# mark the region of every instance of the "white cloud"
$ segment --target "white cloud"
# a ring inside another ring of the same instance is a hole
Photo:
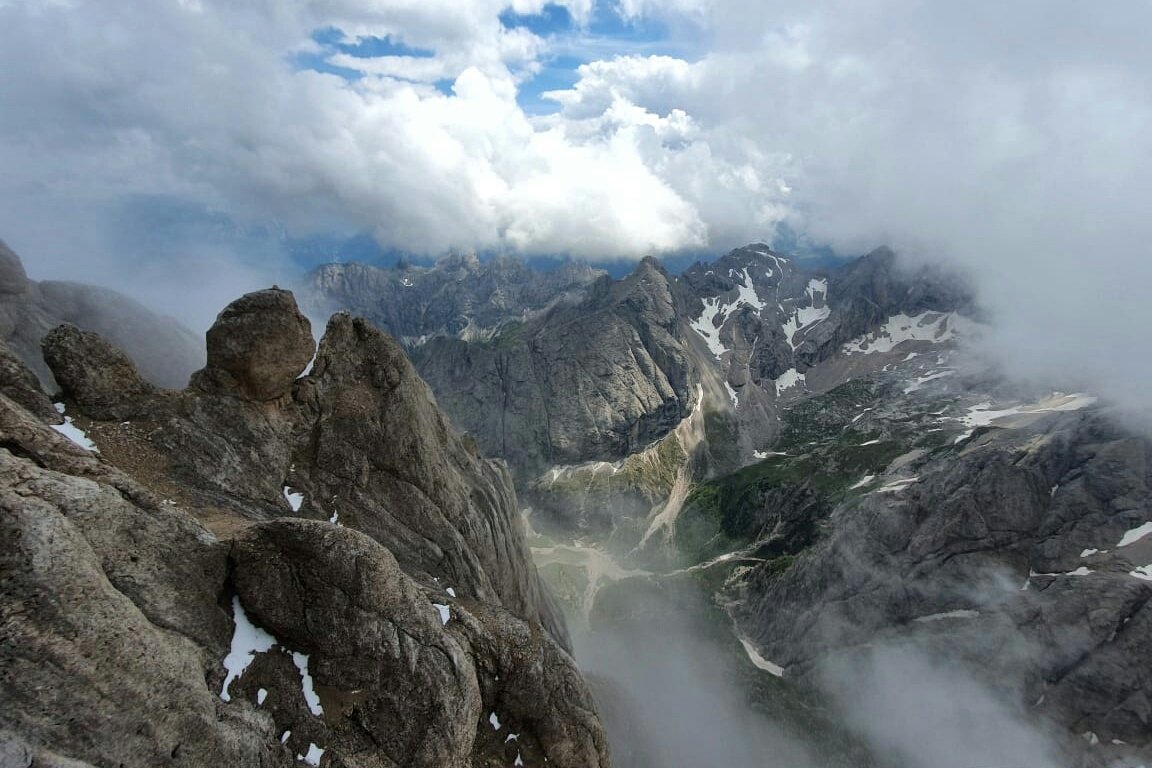
[[[517,87],[589,29],[554,38],[501,27],[502,0],[459,3],[454,0],[163,0],[0,3],[0,233],[17,247],[45,256],[33,271],[87,277],[114,269],[118,256],[101,249],[99,211],[129,194],[171,194],[250,221],[277,221],[296,231],[337,226],[372,229],[385,245],[427,252],[477,247],[617,258],[767,237],[781,220],[852,251],[887,242],[904,250],[972,265],[1001,326],[998,347],[1025,370],[1096,371],[1103,392],[1138,400],[1152,371],[1143,294],[1152,283],[1152,225],[1145,211],[1152,192],[1152,98],[1147,85],[1152,7],[1129,0],[1108,6],[1073,0],[928,4],[911,0],[686,0],[670,5],[635,0],[614,4],[622,15],[652,15],[671,32],[666,49],[700,51],[691,61],[665,55],[605,56],[580,68],[575,87],[554,94],[559,113],[532,118],[516,103]],[[432,58],[331,59],[367,74],[356,82],[292,67],[293,56],[331,54],[308,37],[331,26],[351,40],[379,36],[436,53]],[[565,4],[583,25],[599,12],[589,0]],[[542,0],[514,0],[517,12],[539,12]],[[621,50],[639,50],[647,42],[623,40]]]

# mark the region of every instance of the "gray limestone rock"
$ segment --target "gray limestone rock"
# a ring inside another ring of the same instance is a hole
[[[390,269],[355,263],[328,264],[315,269],[299,292],[301,303],[308,311],[327,316],[337,311],[346,311],[366,319],[410,348],[436,336],[475,341],[488,340],[504,326],[522,323],[557,304],[577,300],[602,272],[577,262],[566,262],[549,271],[535,270],[516,257],[497,257],[482,262],[470,254],[444,257],[431,268],[402,264]]]
[[[341,315],[331,321],[311,375],[296,380],[297,366],[269,367],[259,347],[237,353],[185,392],[141,391],[126,421],[110,421],[103,390],[122,360],[100,339],[79,350],[82,334],[65,328],[49,347],[77,418],[100,448],[99,456],[75,445],[0,394],[0,527],[15,546],[0,554],[0,674],[5,692],[0,731],[19,736],[2,747],[46,765],[285,765],[322,748],[325,766],[489,766],[512,760],[506,741],[480,738],[491,706],[520,728],[525,766],[608,766],[607,746],[590,695],[564,646],[568,640],[561,616],[531,563],[509,475],[451,429],[398,344],[366,322]],[[225,610],[233,594],[255,625],[274,634],[278,642],[224,686],[230,635],[243,623]],[[291,295],[240,299],[242,325],[264,329],[289,327],[287,348],[301,350]],[[307,669],[319,701],[310,701],[302,686],[301,664]],[[75,377],[73,355],[100,353]],[[292,368],[285,395],[269,400],[255,398],[283,387]],[[189,512],[234,542],[219,542]]]
[[[101,287],[58,281],[34,281],[28,279],[18,256],[0,241],[0,336],[37,376],[49,392],[55,387],[51,375],[41,356],[41,341],[45,334],[62,323],[71,323],[84,330],[99,333],[128,354],[146,379],[159,386],[176,388],[186,385],[189,376],[204,360],[203,346],[195,335],[175,320],[158,314],[120,293]]]
[[[43,420],[52,423],[60,423],[61,417],[54,409],[51,399],[44,393],[36,376],[12,350],[7,344],[0,342],[0,391],[17,403]]]
[[[268,631],[293,653],[307,654],[309,672],[318,695],[325,733],[310,740],[347,755],[377,753],[394,765],[431,768],[466,766],[481,716],[479,692],[474,665],[467,651],[444,629],[436,608],[401,570],[388,551],[363,534],[341,526],[306,520],[281,520],[250,527],[232,544],[233,584],[251,622]],[[293,722],[279,722],[277,726],[300,734],[304,728]]]
[[[140,409],[142,402],[156,393],[156,387],[143,379],[128,356],[95,333],[82,331],[72,324],[63,324],[49,332],[42,341],[43,354],[66,398],[75,401],[83,410],[94,418],[105,420],[126,419]]]
[[[1101,415],[1055,414],[1021,429],[994,430],[913,460],[902,472],[911,479],[901,490],[853,494],[830,514],[830,534],[782,569],[779,561],[755,568],[745,577],[741,601],[733,605],[742,627],[768,657],[801,680],[812,674],[824,657],[870,643],[916,641],[942,657],[960,661],[1037,712],[1051,716],[1069,728],[1136,745],[1152,743],[1152,722],[1143,703],[1152,692],[1144,658],[1150,643],[1146,628],[1152,584],[1132,571],[1146,559],[1152,564],[1152,546],[1115,547],[1123,534],[1152,517],[1147,479],[1152,471],[1148,441],[1117,428]]]
[[[228,305],[219,315],[207,334],[207,366],[194,376],[192,387],[209,391],[217,391],[259,401],[274,400],[288,393],[298,375],[305,369],[315,352],[310,322],[298,311],[292,292],[272,288],[247,294]]]
[[[205,683],[226,649],[227,617],[215,604],[224,577],[225,553],[206,532],[182,512],[162,506],[130,480],[51,432],[8,400],[0,396],[4,448],[0,450],[0,530],[8,545],[0,555],[0,682],[5,703],[0,709],[0,729],[20,734],[41,765],[89,764],[126,766],[291,765],[288,753],[275,742],[269,719],[249,710],[227,708]]]
[[[695,396],[690,387],[690,367],[679,311],[680,300],[665,272],[652,260],[645,260],[630,277],[617,283],[603,278],[580,305],[558,307],[542,318],[496,336],[490,343],[470,344],[456,340],[433,340],[417,356],[417,366],[457,425],[475,435],[483,452],[506,459],[517,473],[535,474],[550,465],[622,458],[643,449],[676,427],[689,411]]]

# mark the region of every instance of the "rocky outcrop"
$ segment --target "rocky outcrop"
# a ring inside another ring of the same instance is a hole
[[[0,341],[0,392],[41,419],[53,423],[59,423],[60,417],[56,412],[50,399],[42,390],[36,377],[16,354],[4,343]]]
[[[1152,680],[1144,660],[1152,645],[1146,626],[1152,619],[1152,585],[1143,568],[1152,562],[1152,543],[1140,540],[1118,544],[1152,517],[1147,479],[1152,471],[1148,441],[1115,426],[1103,414],[1052,414],[1027,427],[980,432],[956,445],[911,454],[900,472],[905,481],[849,497],[829,517],[830,534],[795,560],[776,560],[752,569],[743,580],[743,598],[733,605],[743,629],[757,642],[764,655],[803,681],[831,654],[888,642],[914,642],[943,658],[962,661],[1036,713],[1049,716],[1076,733],[1092,732],[1099,740],[1140,746],[1152,743]]]
[[[430,383],[455,424],[475,435],[483,452],[504,458],[518,471],[531,475],[553,464],[572,464],[592,460],[615,460],[636,452],[672,431],[689,412],[695,396],[690,385],[690,363],[684,343],[679,310],[680,299],[663,269],[649,258],[626,279],[617,283],[604,278],[580,305],[557,307],[545,317],[504,333],[484,345],[444,339],[430,341],[417,356],[419,372]]]
[[[72,324],[63,324],[49,332],[42,341],[43,356],[59,384],[82,409],[93,418],[111,420],[126,418],[139,409],[141,400],[155,394],[156,388],[141,377],[131,359],[96,333],[82,331]]]
[[[278,747],[270,719],[253,711],[226,707],[204,679],[214,677],[228,645],[229,619],[216,603],[226,575],[226,549],[185,513],[170,506],[120,472],[45,427],[5,397],[0,397],[0,530],[8,544],[0,555],[0,677],[3,688],[0,729],[17,735],[34,764],[59,764],[53,754],[95,765],[291,765],[290,754]]]
[[[100,334],[127,353],[147,380],[158,386],[174,388],[184,387],[192,371],[201,365],[204,358],[203,348],[196,336],[175,320],[155,313],[124,295],[105,288],[60,281],[33,281],[28,279],[18,256],[0,240],[0,336],[50,390],[55,386],[50,373],[41,356],[41,341],[50,330],[63,323],[70,323],[82,329]]]
[[[0,732],[14,735],[3,744],[48,764],[58,757],[94,765],[290,765],[300,760],[334,766],[443,766],[508,765],[608,766],[607,746],[590,696],[566,649],[567,634],[530,561],[507,472],[481,458],[451,430],[397,344],[362,320],[338,315],[329,325],[312,373],[297,379],[308,359],[270,364],[260,353],[214,356],[189,390],[144,392],[109,421],[104,386],[125,361],[97,343],[87,344],[86,376],[68,375],[79,332],[63,328],[51,345],[69,414],[100,448],[99,457],[50,430],[19,406],[0,395],[0,526],[15,545],[0,555],[1,676],[6,690]],[[225,311],[211,334],[219,350],[235,351],[254,327],[268,348],[302,351],[304,321],[285,292],[263,292],[243,298]]]
[[[310,323],[297,309],[294,298],[290,292],[274,288],[248,294],[229,305],[217,318],[207,334],[207,365],[194,378],[192,386],[199,389],[235,395],[258,401],[274,400],[288,393],[297,377],[316,353]]]
[[[576,262],[565,262],[548,271],[534,269],[515,257],[496,257],[482,262],[473,255],[446,256],[430,268],[402,264],[390,269],[355,263],[326,264],[313,272],[299,293],[306,310],[327,316],[335,311],[348,311],[367,320],[408,346],[417,346],[436,336],[473,341],[488,340],[505,325],[525,322],[557,303],[577,301],[602,272]]]
[[[508,733],[517,733],[515,748],[529,762],[575,767],[604,765],[606,747],[586,689],[566,654],[549,637],[501,609],[479,602],[455,598],[439,588],[423,592],[398,566],[387,550],[366,536],[344,527],[302,520],[282,520],[251,527],[233,545],[236,591],[250,618],[294,653],[305,653],[324,716],[321,723],[302,710],[284,711],[284,726],[307,743],[322,743],[348,757],[382,756],[396,766],[453,766],[507,764],[503,752]],[[259,673],[237,685],[238,694],[254,696],[263,678]],[[293,690],[296,669],[289,668],[288,680],[275,682],[277,688]],[[501,725],[496,740],[483,738],[494,727],[493,719]]]

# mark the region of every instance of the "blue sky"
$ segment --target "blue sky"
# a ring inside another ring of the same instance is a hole
[[[518,85],[518,103],[528,115],[544,115],[558,111],[557,103],[544,97],[547,92],[570,88],[578,81],[578,66],[594,61],[629,55],[650,56],[665,55],[693,61],[705,50],[707,35],[703,29],[693,27],[675,34],[664,20],[644,17],[625,18],[614,3],[598,0],[587,23],[581,26],[564,5],[548,4],[537,14],[521,14],[507,8],[499,14],[499,22],[506,29],[525,29],[548,41],[549,50],[536,64],[540,68],[537,72],[520,71],[521,80]],[[438,54],[435,50],[410,46],[391,36],[358,38],[350,42],[343,31],[334,26],[314,30],[310,37],[321,50],[295,54],[292,61],[296,67],[337,75],[349,81],[359,80],[364,76],[356,70],[332,64],[330,58],[337,53],[359,58],[399,57],[432,58]],[[435,82],[438,91],[451,95],[452,80],[444,79]]]

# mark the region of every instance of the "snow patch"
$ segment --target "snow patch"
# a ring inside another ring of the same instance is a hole
[[[49,425],[57,432],[78,446],[89,451],[99,453],[97,446],[87,435],[84,431],[74,425],[72,418],[65,415],[65,403],[55,403],[54,407],[59,414],[64,415],[64,423],[57,425]]]
[[[322,756],[326,750],[310,742],[308,752],[304,755],[297,755],[297,760],[302,761],[311,766],[319,766]]]
[[[516,757],[514,761],[513,766],[523,766],[524,764],[519,751],[518,750]]]
[[[726,318],[726,305],[720,305],[720,296],[704,299],[704,310],[698,318],[690,323],[691,327],[703,338],[709,349],[715,357],[719,358],[727,349],[720,341],[720,328]],[[720,323],[715,322],[719,316]]]
[[[309,375],[313,370],[317,352],[314,352],[311,358],[304,369],[296,378],[299,379],[303,378]]]
[[[1035,403],[1024,404],[995,408],[991,401],[984,401],[969,408],[967,413],[958,420],[970,429],[954,441],[958,443],[969,437],[976,428],[992,425],[999,420],[1013,416],[1081,410],[1098,402],[1095,396],[1079,393],[1071,394],[1056,393]]]
[[[742,304],[746,304],[757,310],[763,310],[767,305],[761,300],[756,291],[751,277],[747,267],[742,271],[743,281],[743,285],[738,284],[738,295],[734,305],[738,307]]]
[[[739,404],[739,400],[738,395],[732,386],[725,380],[725,385],[734,408],[737,408]]]
[[[1129,573],[1130,576],[1143,580],[1152,581],[1152,564],[1141,566],[1136,568]]]
[[[952,370],[945,370],[914,379],[903,391],[904,394],[909,394],[920,390],[928,382],[942,378],[955,375],[956,372]]]
[[[309,710],[313,715],[322,716],[323,710],[319,698],[314,689],[314,682],[309,672],[309,655],[293,651],[292,658],[301,675],[302,692]]]
[[[962,609],[928,615],[915,618],[914,621],[920,623],[928,623],[952,619],[966,619],[975,618],[980,615],[979,611]]]
[[[799,333],[808,329],[829,317],[831,313],[830,307],[825,306],[821,307],[804,307],[795,309],[788,317],[782,326],[785,338],[790,347],[795,350],[803,340],[797,341],[795,337]],[[782,306],[780,312],[784,312]]]
[[[1083,550],[1080,554],[1080,558],[1086,558],[1096,554],[1100,552],[1100,550],[1093,548],[1088,548]]]
[[[766,459],[772,456],[787,456],[788,454],[784,452],[770,451],[753,451],[753,457],[761,460]]]
[[[457,596],[455,591],[453,587],[450,587],[446,588],[446,593],[450,596],[454,598]]]
[[[1122,547],[1127,546],[1136,542],[1148,535],[1152,533],[1152,522],[1148,522],[1126,532],[1122,537],[1116,547]]]
[[[437,610],[443,626],[447,624],[450,618],[450,609],[448,605],[443,604],[433,603],[433,605]]]
[[[844,345],[842,351],[846,354],[868,354],[889,352],[905,341],[923,341],[939,343],[955,338],[957,329],[967,321],[953,313],[945,313],[924,312],[914,316],[903,313],[892,316],[878,329]]]
[[[339,514],[336,510],[329,519],[328,521],[333,524],[340,525],[339,520]]]
[[[722,295],[703,299],[704,308],[700,316],[695,320],[690,322],[690,326],[702,337],[713,355],[719,359],[728,350],[720,340],[720,329],[725,323],[730,312],[741,305],[747,305],[759,311],[763,309],[766,305],[757,294],[747,267],[739,272],[729,269],[729,276],[735,280],[742,278],[743,284],[736,282],[737,295],[733,303],[722,303]]]
[[[875,491],[878,493],[895,493],[903,491],[912,484],[918,481],[919,477],[912,477],[888,483]]]
[[[805,384],[805,375],[798,372],[794,367],[786,371],[774,380],[775,388],[778,396],[788,389]]]
[[[501,726],[499,719],[495,711],[491,712],[488,720],[494,730],[500,730]]]
[[[262,705],[266,699],[268,694],[267,690],[263,688],[260,688],[257,693],[257,704]]]
[[[298,512],[300,509],[304,499],[303,493],[292,492],[289,486],[283,486],[283,495],[290,506],[293,512]]]
[[[849,489],[852,490],[860,488],[866,485],[874,479],[875,475],[870,474],[865,476],[859,481],[850,487]]]
[[[227,674],[220,693],[220,698],[227,702],[231,700],[229,689],[232,682],[244,672],[254,659],[256,653],[266,652],[279,643],[276,638],[250,622],[241,604],[238,596],[233,596],[234,631],[229,654],[223,659]]]
[[[754,666],[777,677],[783,677],[785,672],[783,668],[763,658],[747,639],[740,638],[740,641],[749,659]]]

